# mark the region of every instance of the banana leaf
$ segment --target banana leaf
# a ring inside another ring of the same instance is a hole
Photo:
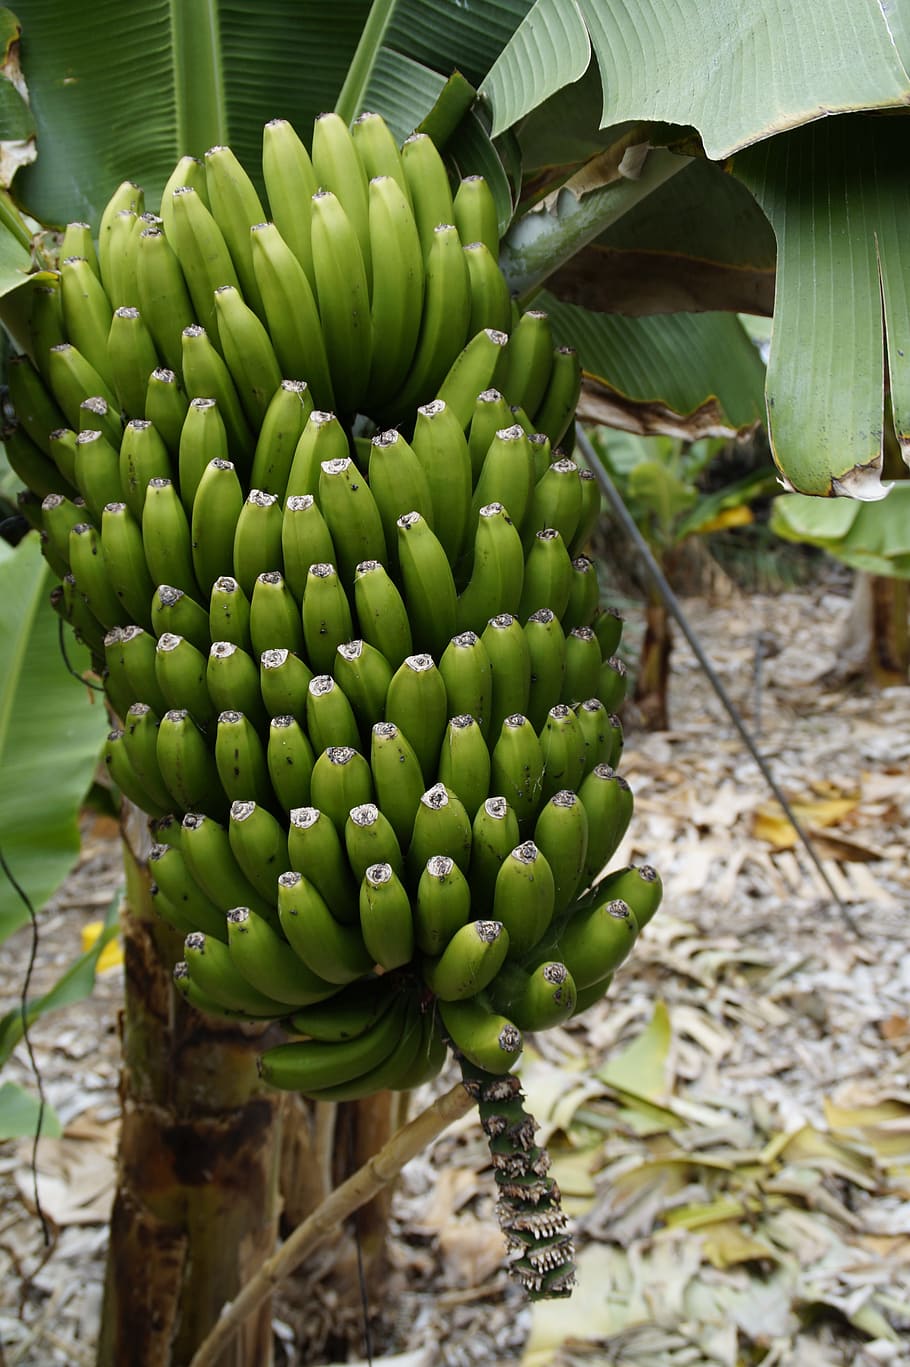
[[[910,483],[896,483],[883,501],[871,503],[848,499],[821,500],[798,494],[782,494],[773,501],[770,525],[772,531],[783,539],[819,547],[854,569],[880,575],[910,579]]]

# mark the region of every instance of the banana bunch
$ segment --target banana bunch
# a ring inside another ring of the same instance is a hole
[[[556,1295],[566,1282],[564,1226],[508,1074],[521,1054],[524,1034],[562,1024],[602,996],[661,899],[660,877],[648,865],[603,875],[632,817],[632,794],[622,776],[620,617],[600,608],[596,567],[584,552],[601,510],[597,484],[569,453],[581,373],[576,352],[556,345],[546,313],[516,310],[499,268],[496,206],[482,177],[467,177],[452,194],[444,164],[428,136],[410,137],[400,150],[380,117],[364,114],[350,129],[333,114],[316,120],[310,153],[285,120],[265,126],[262,169],[270,213],[227,147],[178,163],[154,215],[136,185],[122,184],[104,211],[96,244],[87,225],[68,225],[59,268],[32,288],[26,354],[11,362],[9,460],[39,503],[44,554],[61,580],[53,605],[91,650],[116,722],[104,749],[113,782],[153,820],[152,866],[158,911],[185,939],[173,981],[190,1004],[213,1015],[283,1021],[291,1039],[263,1053],[260,1070],[273,1085],[334,1102],[417,1085],[437,1075],[450,1043],[494,1110],[489,1131],[503,1201],[525,1199],[511,1231],[529,1292]]]

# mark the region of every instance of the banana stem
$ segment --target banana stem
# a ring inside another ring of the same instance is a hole
[[[397,6],[397,0],[374,0],[372,5],[343,85],[336,102],[335,110],[349,125],[363,109],[363,103],[374,67],[389,23]]]
[[[336,1189],[293,1233],[279,1250],[264,1263],[235,1299],[225,1306],[215,1326],[196,1351],[189,1367],[214,1367],[220,1355],[248,1317],[274,1292],[275,1288],[351,1215],[396,1179],[404,1165],[425,1148],[453,1122],[468,1112],[475,1103],[460,1082],[401,1129],[362,1167]]]

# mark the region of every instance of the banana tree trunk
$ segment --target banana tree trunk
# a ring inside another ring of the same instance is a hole
[[[665,730],[669,727],[668,706],[668,691],[672,642],[670,618],[665,605],[659,597],[651,595],[646,607],[646,628],[641,650],[634,699],[639,709],[642,725],[649,730]]]
[[[906,683],[910,669],[910,634],[908,630],[908,600],[910,589],[906,580],[857,572],[854,579],[850,608],[839,650],[840,671],[848,674],[864,676],[868,681],[881,687]]]
[[[179,938],[154,913],[145,858],[147,838],[137,812],[128,812],[123,829],[128,908],[123,927],[127,996],[122,1017],[121,1131],[118,1186],[113,1209],[98,1358],[99,1367],[183,1367],[222,1309],[274,1248],[278,1230],[280,1144],[283,1097],[264,1088],[256,1073],[256,1055],[262,1044],[262,1029],[213,1021],[187,1008],[172,989],[169,971],[180,954]],[[219,1361],[219,1367],[268,1367],[272,1360],[271,1309],[265,1304]]]

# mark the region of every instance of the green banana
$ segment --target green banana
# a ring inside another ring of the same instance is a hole
[[[381,114],[367,111],[360,114],[351,125],[351,133],[356,151],[368,181],[383,177],[391,177],[396,183],[410,206],[410,192],[402,164],[401,155],[396,139]]]
[[[93,521],[100,526],[103,509],[108,503],[119,501],[122,497],[118,453],[100,430],[81,431],[76,438],[75,467],[76,482],[80,493],[85,500],[88,511]]]
[[[607,765],[598,764],[583,780],[578,790],[579,797],[585,807],[588,816],[589,832],[588,850],[584,868],[584,883],[588,884],[599,875],[620,844],[631,819],[633,804],[632,794],[627,782]]]
[[[197,493],[205,471],[211,462],[218,460],[229,465],[227,434],[215,399],[194,398],[190,402],[180,437],[178,456],[178,471],[180,495],[188,517],[193,517]],[[239,511],[232,508],[234,522]]]
[[[599,599],[599,587],[595,564],[587,556],[581,555],[572,560],[572,576],[569,597],[563,619],[564,629],[570,630],[575,627],[590,627],[595,620]]]
[[[453,204],[454,222],[464,243],[483,243],[494,259],[498,259],[499,245],[499,231],[498,214],[494,197],[488,183],[482,175],[468,175],[461,180],[455,194]]]
[[[549,712],[540,739],[544,765],[540,796],[541,802],[546,802],[558,791],[564,789],[575,791],[583,779],[586,755],[586,748],[583,734],[574,711],[565,704],[557,704]]]
[[[48,381],[48,354],[52,346],[60,344],[65,341],[63,322],[59,272],[46,271],[36,277],[29,296],[30,308],[27,321],[28,349],[44,379]]]
[[[519,1058],[523,1048],[523,1038],[517,1026],[506,1017],[489,1010],[477,1000],[441,1002],[439,1008],[443,1025],[456,1050],[477,1067],[490,1074],[501,1075],[509,1072]]]
[[[292,496],[317,495],[319,488],[319,479],[323,462],[344,460],[349,454],[348,440],[344,429],[334,413],[316,409],[310,413],[296,448],[285,493],[286,503]]]
[[[498,389],[488,388],[476,394],[470,415],[470,425],[468,435],[469,452],[472,466],[472,480],[475,485],[481,474],[486,457],[497,431],[508,429],[513,423],[511,412],[508,404]]]
[[[299,720],[304,718],[308,686],[314,676],[302,659],[285,650],[266,650],[260,657],[260,688],[267,715],[274,717],[291,714]]]
[[[73,626],[77,640],[83,642],[91,652],[96,663],[103,655],[104,628],[91,611],[86,601],[78,589],[73,575],[69,573],[63,577],[62,586],[61,616]]]
[[[430,256],[435,228],[440,224],[452,224],[454,219],[454,206],[445,165],[432,139],[427,134],[415,133],[406,139],[401,149],[401,160],[425,257]]]
[[[50,443],[50,434],[66,426],[63,415],[46,387],[42,377],[27,356],[10,356],[7,362],[7,381],[10,396],[18,422],[41,452],[47,456],[53,456]]]
[[[448,713],[450,717],[465,714],[476,719],[484,738],[489,734],[492,714],[493,684],[491,660],[483,641],[473,630],[454,634],[440,659],[438,667],[446,689]]]
[[[389,429],[372,437],[368,469],[368,481],[379,511],[389,558],[389,566],[393,573],[397,571],[399,554],[396,524],[401,516],[415,511],[421,515],[431,529],[435,529],[436,521],[429,483],[423,466],[415,452],[402,435],[395,429]]]
[[[317,499],[335,546],[337,570],[346,586],[352,584],[357,565],[363,561],[374,559],[386,561],[386,544],[381,513],[371,489],[350,457],[321,462],[318,479]]]
[[[358,918],[357,891],[346,856],[341,835],[329,816],[312,805],[291,810],[288,837],[290,865],[292,870],[302,872],[315,887],[327,904],[336,920],[349,925]]]
[[[394,417],[434,398],[454,359],[464,346],[470,317],[470,295],[468,270],[456,228],[448,220],[433,227],[433,240],[427,256],[424,307],[416,348],[406,380],[384,411]]]
[[[8,464],[21,481],[41,498],[53,493],[74,494],[75,490],[61,477],[58,467],[42,453],[20,427],[8,426],[3,430],[2,438]]]
[[[193,308],[179,262],[163,229],[151,227],[140,232],[136,252],[136,275],[139,309],[156,348],[167,366],[179,370],[182,365],[181,332],[195,321]]]
[[[336,650],[335,677],[350,701],[364,734],[368,731],[372,719],[384,712],[386,697],[393,673],[392,667],[379,650],[362,640],[358,639],[340,645]]]
[[[206,207],[210,207],[204,162],[195,156],[184,155],[179,160],[165,184],[159,205],[159,213],[166,232],[172,237],[173,197],[174,191],[182,186],[192,186]],[[140,213],[142,208],[138,208],[135,212]]]
[[[231,848],[245,876],[262,897],[273,904],[277,901],[277,881],[279,872],[288,869],[288,842],[286,830],[266,808],[251,800],[234,800],[230,806],[228,832]]]
[[[167,215],[162,204],[165,232],[179,262],[191,297],[195,316],[202,328],[215,337],[218,325],[213,292],[222,285],[239,286],[238,276],[221,229],[194,185],[184,185],[173,189]]]
[[[589,627],[575,627],[569,631],[566,637],[566,665],[562,699],[574,705],[598,693],[601,675],[601,663],[600,646],[594,633]]]
[[[224,910],[243,903],[259,916],[274,921],[276,917],[274,897],[264,899],[247,878],[233,853],[227,828],[208,815],[190,811],[182,819],[180,848],[189,872],[211,901]]]
[[[379,806],[392,825],[400,845],[405,847],[410,839],[414,821],[424,789],[424,779],[419,759],[403,732],[392,721],[375,723],[371,732],[370,765]]]
[[[430,858],[435,854],[444,854],[454,859],[463,873],[467,874],[470,864],[472,837],[471,823],[462,801],[442,783],[437,782],[422,795],[414,821],[407,857],[408,866],[413,879],[417,879]]]
[[[397,518],[398,552],[403,592],[413,635],[418,647],[434,655],[441,654],[456,629],[457,595],[451,568],[445,549],[423,516],[416,510]]]
[[[313,409],[313,401],[305,380],[282,380],[274,392],[264,416],[256,443],[250,479],[253,486],[278,495],[280,499],[284,498],[295,450],[309,414]]]
[[[330,999],[338,990],[337,985],[327,982],[312,972],[265,918],[259,916],[247,906],[230,909],[226,916],[228,944],[232,962],[243,977],[253,988],[267,996],[275,997],[296,1007],[304,1007]]]
[[[582,374],[579,357],[573,348],[559,346],[552,353],[552,366],[544,395],[532,414],[534,429],[545,434],[549,439],[554,452],[568,430],[577,406],[581,390]]]
[[[315,563],[335,564],[335,550],[330,533],[313,494],[305,494],[288,497],[284,507],[281,537],[281,552],[286,582],[298,603],[302,605],[309,566]]]
[[[290,123],[286,119],[275,118],[266,123],[263,132],[262,172],[270,207],[270,216],[306,273],[311,286],[315,288],[311,239],[311,200],[317,189],[319,182],[306,149]]]
[[[490,712],[489,735],[494,738],[499,736],[503,723],[509,715],[526,712],[530,693],[531,660],[527,637],[517,619],[508,612],[503,612],[489,619],[481,637],[491,666],[492,697]]]
[[[155,671],[158,685],[170,708],[187,710],[200,728],[207,730],[214,721],[216,714],[206,683],[206,656],[183,637],[172,633],[166,633],[158,638],[155,661]]]
[[[447,725],[440,755],[438,773],[440,782],[459,798],[471,821],[488,794],[491,768],[490,753],[478,722],[472,716],[463,714],[451,717]]]
[[[491,252],[485,242],[468,239],[463,249],[468,271],[471,306],[467,336],[474,337],[483,330],[488,330],[498,338],[502,339],[500,346],[506,347],[511,316],[511,298],[508,285],[498,263],[497,255]],[[485,387],[491,380],[496,369],[495,365],[483,381]]]
[[[419,653],[407,657],[393,676],[386,695],[386,721],[394,723],[410,743],[417,758],[425,782],[434,776],[447,718],[447,698],[444,682],[431,654]]]
[[[522,524],[523,543],[527,552],[530,547],[535,533],[546,528],[554,528],[559,531],[567,548],[571,545],[581,515],[583,495],[579,469],[573,460],[563,458],[553,462],[534,486],[527,513]]]
[[[508,934],[508,954],[513,957],[521,957],[530,951],[541,939],[547,930],[553,917],[555,904],[555,880],[547,860],[531,839],[515,847],[501,864],[494,887],[493,918],[502,922]]]
[[[627,867],[606,875],[597,886],[598,899],[621,899],[631,908],[640,932],[646,926],[659,908],[663,891],[661,879],[656,869],[649,865]]]
[[[310,680],[307,689],[305,707],[307,731],[311,739],[315,754],[321,754],[330,747],[347,747],[356,749],[360,742],[359,726],[348,696],[340,684],[330,675],[317,675]]]
[[[551,1028],[563,1024],[575,1013],[577,1001],[577,989],[569,970],[561,962],[547,961],[529,973],[516,963],[507,962],[486,991],[496,1009],[506,1014],[521,1030],[532,1032]]]
[[[68,487],[67,494],[71,497],[76,495],[75,462],[77,434],[71,429],[63,427],[50,432],[48,438],[48,448],[51,459]]]
[[[312,768],[314,763],[313,749],[310,740],[293,715],[278,715],[271,718],[266,758],[272,788],[282,811],[287,812],[307,804],[310,798]]]
[[[431,991],[443,1002],[461,1001],[474,996],[488,986],[501,968],[509,949],[510,941],[509,932],[503,924],[496,920],[475,920],[467,923],[455,931],[438,959],[424,959],[422,967],[425,980]]]
[[[523,825],[532,821],[540,805],[543,779],[544,761],[540,742],[529,720],[518,712],[506,717],[492,752],[491,785],[494,791],[504,795],[518,817],[519,823]]]
[[[399,1029],[399,1044],[382,1062],[367,1072],[349,1081],[313,1091],[309,1094],[313,1100],[335,1104],[373,1095],[380,1091],[406,1089],[413,1084],[409,1080],[414,1072],[424,1040],[424,1024],[419,1004],[409,997]]]
[[[141,529],[130,513],[125,503],[113,502],[105,505],[101,520],[101,549],[110,582],[129,620],[146,628],[151,624],[149,605],[153,591],[153,584],[146,565]]]
[[[469,341],[455,357],[437,388],[437,397],[451,409],[463,432],[470,426],[480,392],[488,391],[501,366],[508,342],[507,333],[494,324],[478,322],[476,328],[473,310],[475,281],[473,272],[476,243],[474,248],[465,248],[465,258],[468,264],[469,286],[472,293],[472,313],[468,327]],[[501,427],[508,427],[511,421],[508,408],[503,404]],[[491,265],[504,289],[505,285],[494,261]]]
[[[625,697],[627,682],[627,671],[624,663],[619,657],[613,657],[604,661],[601,667],[597,691],[597,695],[609,713],[615,713],[621,705]]]
[[[117,402],[112,389],[86,357],[70,341],[51,347],[48,353],[48,382],[54,397],[65,417],[69,426],[75,429],[79,429],[80,405],[84,399],[91,396],[102,396],[113,409],[117,409]]]
[[[160,843],[153,845],[148,857],[149,871],[153,881],[192,929],[226,944],[227,940],[224,912],[203,891],[192,876],[181,851],[175,847]]]
[[[276,1001],[251,985],[236,966],[227,945],[212,937],[193,931],[184,942],[184,961],[191,979],[204,995],[223,1007],[252,1017],[279,1018],[289,1015],[293,1009],[293,1004]]]
[[[473,565],[469,581],[457,599],[457,627],[459,631],[470,630],[483,631],[486,624],[494,615],[517,613],[521,601],[524,572],[524,561],[519,534],[502,504],[494,502],[480,508],[475,536]]]
[[[540,809],[534,828],[534,842],[549,864],[554,879],[554,915],[559,916],[569,906],[577,891],[584,873],[589,840],[587,811],[576,792],[563,788],[552,795]]]
[[[87,515],[84,500],[73,501],[61,494],[52,493],[46,496],[42,501],[42,528],[48,539],[48,548],[58,562],[66,566],[64,573],[68,571],[69,559],[69,533],[73,527],[86,521]]]
[[[258,576],[281,569],[281,539],[283,518],[278,496],[254,488],[249,492],[236,520],[232,552],[234,576],[246,596],[251,599]],[[268,643],[278,646],[281,642]]]
[[[503,796],[493,796],[486,799],[475,815],[472,830],[471,860],[469,874],[473,905],[485,914],[491,909],[496,880],[501,865],[513,848],[518,845],[520,838],[519,824],[516,812]]]
[[[233,463],[224,457],[215,455],[203,466],[191,500],[191,551],[195,578],[205,596],[210,597],[213,586],[219,579],[226,564],[232,564],[236,526],[244,503],[243,491]],[[193,400],[189,412],[198,404],[212,404],[212,408],[195,411],[214,414],[218,421],[204,434],[197,428],[203,440],[199,454],[207,456],[213,445],[218,445],[225,430],[212,400]],[[186,499],[184,476],[181,469],[181,491]]]
[[[354,747],[330,746],[315,758],[311,779],[311,797],[313,804],[331,818],[339,832],[343,832],[351,808],[370,802],[373,796],[371,771],[365,758]]]
[[[373,344],[370,317],[368,274],[359,235],[340,199],[329,190],[320,189],[312,197],[312,226],[311,237],[318,306],[337,405],[343,413],[354,413],[368,386]],[[369,232],[367,216],[366,237]]]
[[[333,668],[337,647],[353,637],[353,625],[349,601],[333,564],[327,563],[316,563],[309,566],[303,598],[302,619],[306,650],[309,664],[316,673],[327,673]]]
[[[281,371],[268,332],[253,309],[246,303],[237,287],[225,284],[215,289],[214,300],[222,351],[248,421],[253,431],[260,429],[273,397],[281,384]]]
[[[113,309],[104,287],[85,258],[71,257],[62,261],[60,270],[61,294],[64,324],[68,338],[111,389],[115,386],[108,346],[108,335],[110,331]]]
[[[91,225],[87,222],[75,221],[65,225],[58,254],[60,262],[72,256],[85,258],[98,279],[101,279],[100,267],[92,235]]]
[[[320,185],[336,196],[352,227],[361,251],[369,291],[373,280],[369,219],[368,174],[358,154],[352,133],[343,119],[335,113],[323,113],[314,120],[311,154],[314,172]]]
[[[168,584],[183,591],[199,603],[205,601],[195,578],[192,554],[192,539],[188,519],[173,482],[166,478],[153,478],[148,483],[141,521],[142,536],[146,559],[153,583]]]
[[[602,610],[594,619],[592,626],[600,644],[602,659],[606,660],[615,656],[621,640],[624,619],[618,609],[609,607]]]
[[[321,409],[332,408],[336,400],[315,296],[311,253],[309,275],[293,246],[292,239],[274,223],[258,223],[250,231],[253,265],[263,305],[264,317],[279,364],[284,375],[305,379],[314,402]],[[310,207],[308,198],[306,209],[306,245],[309,252]]]
[[[433,855],[428,859],[419,879],[413,913],[416,945],[424,954],[434,957],[441,955],[456,932],[469,921],[472,902],[471,889],[465,874],[449,855]]]
[[[333,984],[343,986],[369,972],[373,966],[373,960],[364,943],[359,924],[343,924],[336,919],[313,882],[297,872],[285,872],[278,879],[278,911],[281,927],[295,952],[313,973]]]
[[[411,446],[424,471],[431,501],[432,516],[427,518],[454,566],[464,549],[471,501],[472,475],[470,456],[460,417],[453,406],[440,398],[418,408]]]
[[[562,698],[565,673],[566,641],[563,629],[554,612],[549,607],[530,614],[524,628],[530,660],[530,679],[527,706],[527,715],[538,734],[545,724],[548,711]]]
[[[535,533],[530,551],[525,561],[524,578],[518,615],[525,622],[533,612],[549,607],[561,619],[567,606],[572,576],[572,564],[561,535],[555,528],[548,528]]]
[[[381,977],[366,977],[338,990],[329,1001],[312,1005],[295,1012],[289,1026],[298,1033],[312,1039],[330,1043],[354,1039],[363,1034],[377,1021],[390,1004],[389,980]]]
[[[240,711],[226,709],[218,716],[214,742],[214,759],[223,790],[231,801],[250,801],[267,808],[273,804],[273,791],[262,740],[251,721]]]
[[[267,649],[286,649],[297,655],[302,654],[304,642],[303,630],[299,606],[285,583],[283,576],[277,571],[259,574],[254,583],[250,606],[250,631],[254,654],[261,656]]]
[[[166,443],[154,424],[147,419],[132,419],[125,427],[120,447],[119,460],[119,470],[122,495],[135,519],[141,520],[150,479],[170,479],[172,472],[171,460]]]
[[[215,763],[204,737],[186,710],[173,709],[164,712],[159,725],[156,754],[162,777],[178,808],[184,812],[200,812],[217,819],[223,815],[225,804]]]
[[[158,367],[158,356],[152,336],[137,307],[119,307],[114,313],[111,321],[107,344],[112,381],[121,407],[131,417],[139,417],[144,414],[149,375]]]
[[[208,615],[202,607],[182,590],[170,585],[162,584],[157,586],[152,594],[150,613],[152,631],[156,639],[168,632],[185,637],[199,650],[205,654],[209,651],[211,643]]]
[[[236,580],[228,574],[224,574],[213,583],[209,599],[209,632],[213,641],[231,641],[246,652],[254,645],[250,638],[250,601]]]
[[[549,383],[553,366],[553,343],[552,330],[548,315],[540,310],[528,310],[522,314],[517,323],[511,330],[505,372],[502,378],[501,388],[511,404],[519,405],[532,415],[536,413],[542,402]],[[547,431],[539,425],[536,425],[538,431]]]
[[[130,619],[124,610],[109,579],[103,556],[100,536],[96,528],[89,523],[81,523],[74,526],[69,534],[68,549],[68,560],[79,592],[94,616],[107,629],[117,625],[125,626]]]
[[[637,937],[638,927],[634,914],[624,901],[614,899],[600,902],[573,915],[567,923],[535,947],[528,958],[526,966],[530,967],[554,957],[565,964],[579,990],[587,988],[614,972],[628,956]]]
[[[585,747],[585,762],[584,771],[585,777],[598,764],[603,763],[614,767],[619,758],[618,754],[613,758],[614,735],[610,717],[600,700],[596,697],[586,699],[575,708]]]
[[[188,400],[175,372],[166,368],[160,368],[150,374],[145,405],[145,417],[155,428],[170,451],[176,453],[179,445],[179,437],[188,406]]]
[[[183,330],[181,336],[183,377],[187,395],[191,398],[207,398],[215,400],[227,434],[229,455],[245,478],[250,468],[253,442],[242,403],[228,365],[216,349],[206,329],[194,323]]]
[[[119,449],[122,433],[120,413],[111,409],[105,399],[99,396],[90,396],[81,402],[79,422],[80,433],[99,430],[114,448]]]
[[[404,382],[417,345],[423,308],[425,282],[422,247],[407,188],[388,175],[380,175],[370,180],[368,195],[368,218],[372,260],[382,268],[374,271],[370,309],[372,337],[382,342],[373,346],[366,395],[369,404],[380,403]]]
[[[366,560],[357,565],[354,577],[354,605],[363,639],[381,653],[393,671],[398,669],[406,657],[413,652],[413,641],[410,622],[405,604],[397,587],[379,560]]]
[[[211,211],[222,232],[246,300],[260,317],[263,313],[262,302],[253,266],[250,232],[251,227],[263,221],[265,214],[258,195],[252,182],[229,147],[219,145],[211,148],[205,153],[206,184]]]
[[[278,1045],[264,1052],[259,1059],[260,1074],[269,1085],[282,1089],[296,1091],[306,1095],[327,1088],[336,1089],[353,1081],[377,1067],[392,1055],[400,1044],[406,1008],[404,994],[393,998],[376,1023],[354,1038],[341,1041],[304,1040]]]
[[[590,469],[581,469],[579,476],[582,492],[582,508],[577,529],[570,545],[570,553],[573,557],[585,552],[599,522],[601,511],[601,492],[595,476]]]
[[[102,751],[102,757],[113,784],[128,800],[153,817],[159,817],[166,814],[167,809],[158,807],[134,771],[123,743],[124,733],[120,727],[108,732]]]
[[[127,683],[132,698],[149,704],[159,717],[167,710],[167,703],[158,685],[155,672],[156,639],[140,627],[132,625],[121,630],[117,643],[118,667]],[[112,660],[106,651],[109,668]]]
[[[379,966],[387,971],[400,967],[410,962],[414,951],[414,927],[409,896],[391,862],[375,862],[364,869],[360,887],[359,902],[360,925],[364,943],[368,952]]]

